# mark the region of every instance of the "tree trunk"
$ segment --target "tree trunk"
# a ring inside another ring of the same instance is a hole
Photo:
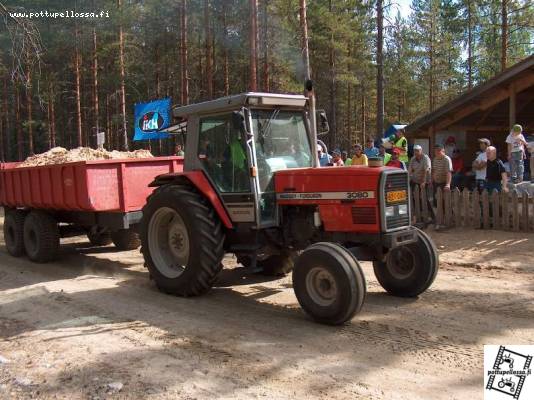
[[[223,77],[224,83],[224,95],[227,96],[229,95],[229,64],[228,37],[227,14],[227,3],[223,1],[223,29],[224,35],[223,58],[223,71],[224,79]]]
[[[5,132],[6,144],[6,161],[11,160],[11,138],[10,123],[8,103],[8,80],[7,76],[4,78],[3,85],[4,90],[3,95],[3,114],[5,121],[4,129],[6,133]]]
[[[124,51],[124,38],[122,24],[122,20],[119,25],[119,53],[120,75],[120,109],[122,121],[122,138],[123,148],[126,152],[129,148],[128,143],[127,119],[126,116],[126,102],[125,79],[125,74]],[[119,13],[121,12],[122,4],[122,0],[118,0]]]
[[[96,28],[93,28],[93,71],[93,108],[95,121],[96,133],[100,133],[99,117],[100,119],[99,111],[99,107],[98,84],[98,66],[97,43],[97,37]]]
[[[336,65],[336,59],[334,37],[333,28],[331,28],[329,51],[330,92],[330,117],[331,121],[330,125],[332,133],[332,141],[331,145],[337,146],[337,98],[336,94],[337,90]],[[334,15],[333,10],[333,4],[332,0],[329,0],[329,11],[332,17]]]
[[[80,66],[81,62],[80,58],[79,49],[79,31],[76,25],[75,32],[75,53],[74,57],[75,77],[76,106],[77,124],[77,146],[83,146],[82,118],[81,105],[81,80],[80,73],[81,75]]]
[[[22,162],[24,155],[24,147],[22,131],[21,126],[21,117],[20,94],[18,84],[15,84],[16,108],[16,131],[18,156],[18,160]]]
[[[263,0],[262,26],[263,38],[263,47],[263,57],[262,80],[262,87],[264,92],[270,92],[270,80],[269,73],[270,75],[269,66],[269,42],[268,15],[268,4],[267,0]]]
[[[182,0],[180,5],[181,10],[180,39],[180,47],[181,69],[181,104],[185,105],[189,103],[189,87],[188,82],[189,78],[188,73],[188,58],[187,35],[187,0]]]
[[[50,122],[49,120],[50,126],[50,146],[51,148],[56,147],[56,137],[55,116],[55,96],[53,92],[50,88],[50,82],[49,85],[49,91],[50,95],[49,99],[50,111]]]
[[[28,67],[27,74],[27,80],[28,78],[26,89],[26,96],[27,112],[28,134],[28,138],[29,154],[32,155],[34,154],[33,130],[32,99],[32,92],[31,94],[32,83],[31,72]]]
[[[376,134],[376,139],[380,139],[382,137],[384,130],[384,89],[383,52],[383,0],[377,0],[376,8],[377,16],[377,37],[376,41],[377,79],[377,97]]]
[[[113,148],[113,144],[112,139],[113,141],[112,133],[110,110],[110,94],[106,95],[106,137],[107,147],[110,151]]]
[[[250,62],[249,69],[250,67],[249,76],[249,91],[257,91],[257,0],[249,0],[250,8]]]
[[[468,39],[467,48],[468,56],[467,60],[468,72],[468,90],[472,89],[473,85],[473,48],[472,50],[473,42],[473,35],[472,28],[473,30],[472,16],[472,0],[467,0],[467,7],[468,29]]]
[[[212,99],[213,95],[213,55],[212,40],[210,20],[210,4],[209,0],[204,0],[204,14],[205,36],[206,63],[206,94],[208,99]]]
[[[347,111],[346,115],[347,123],[347,128],[346,133],[348,142],[350,146],[352,139],[352,99],[352,95],[351,91],[352,87],[352,83],[349,81],[347,84]],[[351,45],[350,40],[348,44],[347,54],[348,64],[347,69],[350,75],[351,69],[351,62],[350,64],[351,56]]]
[[[366,137],[367,136],[366,129],[366,116],[367,118],[366,111],[366,95],[367,97],[366,91],[364,86],[362,86],[361,107],[361,128],[362,142],[365,143]]]
[[[508,34],[508,0],[502,0],[501,17],[501,71],[506,69],[507,63]]]

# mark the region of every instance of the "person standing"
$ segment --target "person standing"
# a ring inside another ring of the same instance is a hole
[[[465,175],[464,172],[464,160],[461,154],[461,149],[455,148],[453,152],[452,161],[453,170],[452,183],[452,188],[458,188],[462,190],[464,186]]]
[[[490,140],[486,138],[480,138],[478,139],[480,151],[475,160],[474,161],[472,166],[475,172],[475,177],[476,187],[480,193],[485,187],[486,171],[486,167],[487,159],[486,150],[491,144]]]
[[[353,147],[355,152],[351,160],[352,160],[351,165],[361,165],[366,166],[368,165],[368,161],[367,156],[363,153],[361,144],[357,144]]]
[[[364,151],[364,152],[367,157],[367,158],[371,158],[378,157],[379,153],[379,149],[378,148],[374,146],[374,143],[372,138],[368,138],[366,141],[366,145]]]
[[[519,183],[523,181],[524,169],[525,147],[528,145],[522,132],[522,126],[518,124],[514,124],[512,129],[506,140],[508,151],[508,160],[510,164],[510,170],[513,183]]]
[[[353,163],[352,162],[351,158],[348,158],[348,152],[344,150],[343,152],[342,150],[341,158],[343,161],[345,166],[349,166]]]
[[[485,188],[490,193],[496,190],[499,192],[503,190],[508,193],[507,178],[507,174],[503,162],[497,158],[497,151],[495,147],[489,146],[486,150],[487,159],[486,168],[486,173]]]
[[[407,164],[409,160],[408,157],[408,142],[404,134],[404,129],[400,129],[395,132],[395,134],[389,137],[389,141],[392,143],[393,149],[399,149],[399,160]]]
[[[387,165],[391,158],[391,154],[387,153],[384,145],[382,144],[380,144],[379,148],[379,152],[378,157],[382,158],[383,162],[383,165]]]
[[[432,161],[431,170],[432,182],[434,198],[434,204],[436,204],[436,194],[439,187],[443,190],[450,190],[450,188],[452,177],[452,161],[450,157],[445,154],[444,146],[441,144],[436,144],[434,147],[434,158]]]
[[[410,186],[413,194],[415,188],[419,186],[420,192],[426,191],[427,185],[431,178],[431,162],[429,156],[423,153],[422,145],[414,145],[413,149],[414,151],[414,155],[411,159],[408,168],[410,180]],[[427,208],[431,215],[431,219],[434,219],[434,213],[428,196],[426,196]]]
[[[175,156],[179,156],[183,157],[185,154],[184,152],[181,144],[176,144],[175,149]]]
[[[400,150],[396,148],[395,147],[392,151],[391,159],[389,161],[386,165],[386,166],[391,167],[393,167],[405,170],[406,166],[404,162],[400,160]]]
[[[317,144],[317,149],[319,161],[320,166],[323,167],[328,166],[331,162],[331,157],[329,154],[325,153],[323,147],[319,144]]]
[[[450,136],[446,139],[444,147],[446,155],[452,158],[454,152],[457,148],[456,144],[456,140],[454,136]]]

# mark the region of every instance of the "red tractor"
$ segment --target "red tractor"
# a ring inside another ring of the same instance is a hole
[[[184,171],[159,175],[150,185],[156,188],[144,207],[140,230],[143,255],[148,269],[158,288],[164,292],[182,296],[201,295],[210,289],[222,267],[224,253],[233,253],[242,264],[251,269],[274,275],[282,275],[292,271],[294,291],[301,306],[316,321],[329,324],[341,324],[350,319],[361,309],[366,293],[366,282],[358,260],[372,261],[377,279],[387,292],[397,296],[414,297],[425,291],[434,281],[438,268],[438,256],[431,239],[423,232],[411,226],[409,182],[407,171],[385,167],[356,167],[320,168],[316,148],[317,136],[310,123],[312,114],[305,96],[258,93],[247,93],[175,108],[172,115],[186,127]],[[320,125],[328,125],[322,116]]]

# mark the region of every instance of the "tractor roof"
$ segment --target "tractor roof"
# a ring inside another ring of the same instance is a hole
[[[194,114],[201,114],[217,112],[228,110],[234,110],[239,107],[248,106],[268,107],[279,106],[294,107],[301,108],[305,106],[307,98],[302,95],[279,94],[255,92],[248,92],[240,94],[233,95],[199,103],[189,105],[173,107],[173,117],[178,118],[187,118],[187,116]]]

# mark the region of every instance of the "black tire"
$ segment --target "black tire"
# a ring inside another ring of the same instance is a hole
[[[112,241],[116,248],[122,251],[126,251],[133,250],[137,249],[141,244],[139,234],[131,229],[122,229],[122,230],[111,232],[110,236]]]
[[[24,221],[26,214],[25,212],[18,210],[6,210],[3,229],[6,248],[10,255],[17,257],[23,256],[25,252],[24,243]]]
[[[379,261],[373,261],[373,266],[375,275],[378,281],[387,292],[393,295],[401,297],[415,297],[427,290],[434,281],[438,271],[439,265],[439,261],[437,249],[428,235],[421,230],[417,229],[418,242],[414,243],[391,250],[388,254],[385,262]]]
[[[193,188],[189,186],[172,184],[160,187],[153,192],[143,210],[143,217],[141,223],[141,233],[142,251],[146,266],[160,291],[171,294],[182,296],[194,296],[203,294],[210,290],[218,274],[222,268],[224,233],[220,220],[209,202]],[[169,227],[168,231],[161,220],[165,220],[165,212],[172,216],[170,224],[177,220],[171,228],[178,230],[179,238],[169,237],[169,231],[177,233]],[[172,245],[185,259],[184,264],[174,265],[179,263],[176,258],[172,258]],[[158,243],[169,241],[169,245],[160,247]]]
[[[366,294],[366,286],[364,274],[356,258],[344,247],[331,243],[320,242],[314,244],[303,251],[296,261],[293,273],[293,285],[296,296],[302,308],[317,322],[333,325],[339,325],[348,321],[361,310]]]
[[[45,263],[56,259],[59,249],[60,235],[57,221],[50,215],[44,212],[38,211],[32,211],[26,216],[24,224],[24,243],[25,251],[30,260],[40,263]]]
[[[260,273],[266,276],[284,276],[291,272],[294,268],[294,264],[297,258],[297,254],[294,252],[289,252],[285,253],[271,256],[263,260],[257,260],[257,266],[261,268]],[[247,268],[249,268],[251,264],[251,260],[249,256],[240,256],[237,261]]]
[[[108,231],[103,231],[95,226],[96,227],[91,227],[91,228],[87,233],[87,235],[88,239],[93,246],[106,246],[111,244],[112,242],[111,233]]]

